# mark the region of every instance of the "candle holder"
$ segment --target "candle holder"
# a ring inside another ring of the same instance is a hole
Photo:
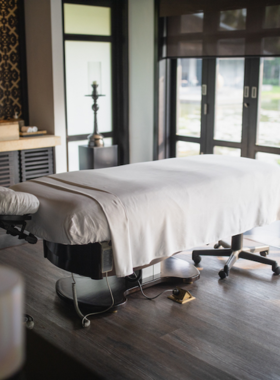
[[[97,111],[98,113],[99,107],[97,103],[98,99],[98,98],[105,95],[98,94],[97,87],[98,89],[98,85],[96,81],[95,80],[92,84],[92,86],[93,90],[91,95],[85,95],[92,97],[93,101],[92,109],[94,113],[94,124],[93,133],[88,136],[88,146],[91,147],[102,147],[104,146],[104,142],[103,135],[98,133]]]

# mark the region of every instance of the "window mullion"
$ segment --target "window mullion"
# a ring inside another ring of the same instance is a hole
[[[176,157],[176,141],[177,119],[177,59],[171,59],[170,62],[168,69],[169,69],[169,81],[168,85],[170,90],[169,92],[170,96],[168,100],[169,107],[170,111],[167,127],[167,131],[166,136],[169,136],[169,157]]]
[[[248,101],[249,107],[248,133],[247,150],[247,154],[244,156],[251,158],[255,158],[256,142],[257,137],[258,117],[259,90],[259,76],[260,58],[252,58],[250,64],[250,69],[248,74],[249,78],[250,87],[249,92],[249,103]],[[256,87],[257,91],[256,98],[252,98],[252,87]]]
[[[216,73],[216,58],[211,59],[203,59],[203,64],[202,83],[207,85],[207,94],[202,97],[202,132],[204,134],[203,139],[205,140],[204,153],[207,154],[213,154],[214,138],[214,132],[215,110],[215,95]],[[207,104],[207,113],[208,114],[204,115],[204,104]]]

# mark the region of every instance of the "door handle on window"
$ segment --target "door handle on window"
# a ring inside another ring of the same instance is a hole
[[[249,107],[249,103],[244,103],[244,105],[247,109]]]
[[[207,115],[208,111],[208,107],[207,103],[205,103],[203,109],[204,116],[205,115]]]

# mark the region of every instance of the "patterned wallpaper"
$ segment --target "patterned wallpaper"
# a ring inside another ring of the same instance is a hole
[[[0,0],[0,119],[5,118],[11,118],[18,111],[20,117],[22,112],[21,99],[19,49],[18,18],[18,0]]]

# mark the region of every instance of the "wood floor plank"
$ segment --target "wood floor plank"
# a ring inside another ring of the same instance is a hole
[[[168,293],[153,301],[146,300],[140,292],[130,295],[127,303],[115,313],[110,313],[92,318],[90,329],[81,329],[81,322],[76,315],[73,308],[63,303],[55,293],[55,283],[59,278],[69,276],[69,273],[59,269],[43,258],[42,241],[33,246],[27,244],[0,250],[0,264],[8,264],[19,270],[25,278],[26,288],[26,311],[35,317],[35,332],[105,379],[158,379],[163,380],[178,379],[205,380],[262,379],[269,380],[280,379],[279,348],[280,331],[279,324],[280,298],[279,285],[280,277],[272,274],[270,267],[260,264],[240,260],[225,281],[219,281],[218,272],[224,264],[226,258],[210,257],[203,257],[201,264],[201,279],[193,284],[182,286],[192,292],[196,299],[184,305],[177,304],[167,299]],[[144,291],[151,296],[173,287],[169,284],[162,284]],[[272,259],[280,261],[280,250],[272,249],[270,255]],[[185,255],[191,263],[191,255],[188,251]],[[246,243],[254,244],[246,239]]]

